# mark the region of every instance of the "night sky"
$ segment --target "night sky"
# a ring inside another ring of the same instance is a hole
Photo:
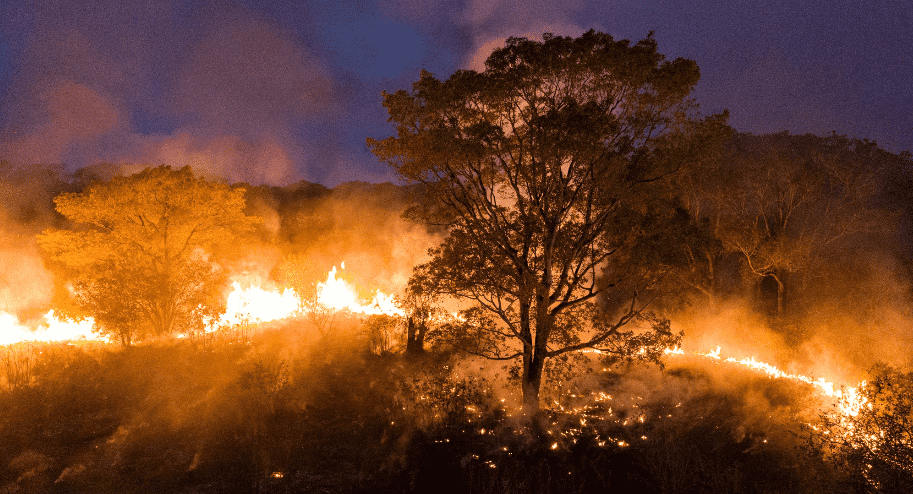
[[[611,1],[468,1],[382,0],[362,2],[307,1],[252,2],[5,0],[0,7],[0,157],[16,165],[63,163],[72,168],[100,162],[193,165],[196,169],[231,180],[282,185],[303,179],[330,185],[352,180],[380,182],[395,178],[364,146],[365,137],[382,137],[390,133],[380,91],[407,88],[424,67],[443,79],[459,68],[481,68],[485,56],[508,36],[539,37],[544,31],[574,37],[591,28],[636,41],[653,29],[662,54],[694,59],[703,75],[694,94],[706,114],[729,108],[733,127],[749,132],[838,133],[873,139],[895,153],[913,148],[913,4],[908,0],[851,1],[841,0],[772,1],[715,0]]]

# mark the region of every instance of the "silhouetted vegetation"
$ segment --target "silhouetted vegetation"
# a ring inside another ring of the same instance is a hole
[[[637,365],[589,374],[586,379],[547,383],[548,396],[557,398],[535,425],[519,419],[519,400],[499,377],[450,352],[431,351],[419,356],[373,353],[355,318],[342,321],[338,338],[315,343],[304,337],[307,322],[297,321],[255,332],[247,341],[226,335],[208,342],[173,341],[114,350],[109,347],[45,345],[33,357],[32,380],[0,393],[0,487],[6,492],[548,492],[750,493],[775,492],[854,492],[852,480],[863,486],[862,472],[838,471],[839,464],[801,448],[816,398],[810,390],[713,364],[683,362],[662,372]]]

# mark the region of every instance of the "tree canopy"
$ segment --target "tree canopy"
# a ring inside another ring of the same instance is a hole
[[[665,61],[652,35],[636,44],[591,31],[578,38],[544,35],[544,42],[514,37],[488,57],[484,72],[460,70],[443,82],[424,70],[410,92],[401,90],[383,97],[397,135],[381,140],[367,139],[371,150],[408,182],[425,184],[434,200],[433,206],[411,210],[414,218],[447,226],[449,235],[432,253],[432,260],[418,268],[446,293],[473,303],[468,318],[483,344],[475,348],[482,356],[521,359],[524,401],[528,410],[536,410],[544,363],[550,357],[593,347],[613,354],[655,356],[676,339],[664,321],[646,317],[646,309],[661,291],[662,283],[684,260],[687,241],[664,242],[663,235],[689,232],[690,217],[659,192],[665,177],[676,172],[693,157],[701,140],[723,125],[725,115],[701,121],[692,118],[694,104],[687,97],[700,76],[692,60]]]
[[[77,304],[96,321],[102,331],[118,339],[126,345],[145,335],[193,331],[202,327],[204,315],[214,312],[221,304],[222,275],[215,256],[219,247],[226,245],[257,222],[257,218],[245,215],[244,189],[207,181],[194,175],[189,166],[178,169],[160,165],[132,175],[93,184],[82,192],[61,194],[55,200],[57,211],[70,221],[71,228],[47,230],[38,237],[39,244],[50,260],[65,267],[72,280]]]
[[[883,188],[882,175],[890,164],[870,156],[870,143],[840,137],[792,136],[783,133],[764,136],[737,134],[703,159],[688,173],[676,177],[678,193],[693,215],[708,220],[722,247],[718,254],[731,254],[738,258],[743,282],[758,287],[759,304],[778,326],[789,318],[788,303],[803,279],[827,277],[846,270],[846,265],[861,247],[861,240],[890,230],[897,215],[886,205],[878,205],[879,189]]]

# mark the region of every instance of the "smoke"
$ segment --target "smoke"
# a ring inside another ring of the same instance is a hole
[[[51,301],[53,294],[53,275],[45,269],[37,249],[21,241],[0,245],[0,312],[13,313],[21,313],[30,309],[46,307]]]
[[[294,157],[288,152],[289,148],[270,136],[265,136],[258,138],[244,138],[236,136],[220,136],[207,138],[183,130],[173,135],[165,136],[152,136],[142,139],[132,154],[120,156],[116,162],[133,162],[138,164],[126,166],[124,173],[135,173],[145,168],[150,164],[175,164],[190,165],[195,172],[210,179],[223,179],[233,182],[262,183],[279,183],[288,182],[297,175]]]
[[[402,214],[414,199],[411,195],[415,189],[387,184],[368,184],[360,182],[343,183],[304,202],[306,192],[299,192],[299,199],[277,204],[280,209],[281,224],[280,237],[289,243],[282,248],[290,255],[301,255],[305,257],[315,281],[322,281],[331,268],[345,263],[346,269],[341,269],[339,276],[357,286],[365,297],[379,289],[388,293],[400,293],[405,287],[415,265],[425,260],[428,249],[438,244],[441,239],[440,235],[403,218]]]
[[[911,308],[911,289],[909,279],[902,274],[896,260],[871,245],[861,244],[855,251],[859,258],[853,267],[848,262],[843,272],[836,270],[830,273],[829,286],[823,286],[807,299],[808,308],[800,322],[808,335],[798,348],[801,358],[837,379],[844,375],[849,379],[859,379],[878,362],[908,369],[913,363],[909,349],[913,347],[913,312]]]
[[[393,292],[401,292],[405,287],[413,267],[426,259],[428,249],[438,244],[442,237],[428,232],[425,227],[402,218],[402,214],[411,201],[406,190],[387,184],[374,186],[358,183],[342,184],[333,190],[333,195],[327,205],[331,213],[334,225],[341,230],[347,230],[347,237],[341,245],[328,245],[328,249],[321,248],[325,256],[337,255],[356,271],[362,284]]]
[[[110,101],[97,91],[71,80],[63,80],[51,85],[35,95],[33,119],[25,132],[12,131],[7,139],[0,141],[0,153],[13,163],[50,163],[59,162],[65,153],[76,145],[86,149],[94,147],[98,138],[116,126],[121,120],[120,113]]]
[[[727,356],[752,357],[768,362],[782,362],[789,359],[790,352],[783,335],[772,330],[762,316],[752,309],[750,301],[740,297],[734,297],[729,299],[700,304],[672,316],[675,329],[684,331],[685,336],[683,347],[685,351],[706,353],[720,346]]]
[[[313,174],[310,169],[325,165],[320,155],[302,146],[298,133],[301,123],[325,119],[336,106],[336,84],[325,63],[312,54],[293,33],[240,7],[211,4],[191,7],[168,1],[145,1],[126,8],[115,2],[96,2],[89,6],[49,1],[36,5],[31,32],[22,51],[22,58],[5,98],[0,133],[0,155],[18,167],[38,163],[65,163],[72,169],[100,162],[168,164],[174,166],[193,165],[204,173],[234,181],[284,184]]]
[[[580,11],[586,8],[585,2],[580,1],[559,3],[540,0],[535,0],[524,2],[512,2],[497,0],[472,0],[466,4],[462,20],[472,34],[472,47],[463,58],[462,67],[479,71],[484,70],[484,62],[494,49],[504,46],[508,37],[526,37],[532,39],[541,39],[542,34],[548,32],[560,36],[578,36],[592,26],[582,27],[573,20]]]
[[[37,167],[21,170],[13,170],[3,167],[0,171],[0,239],[0,312],[16,313],[21,319],[27,319],[47,310],[54,293],[54,280],[52,274],[46,269],[34,240],[36,234],[53,225],[56,219],[53,209],[52,198],[66,187],[62,170],[58,167]]]

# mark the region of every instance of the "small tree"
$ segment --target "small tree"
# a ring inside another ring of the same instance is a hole
[[[441,315],[437,305],[439,301],[439,288],[433,285],[433,281],[426,272],[417,269],[410,279],[403,298],[399,300],[399,306],[404,312],[404,322],[406,333],[406,353],[413,356],[424,353],[425,340],[432,326],[434,318]]]
[[[108,182],[95,183],[82,192],[63,194],[55,198],[56,210],[71,222],[72,228],[46,231],[37,237],[39,244],[50,260],[64,266],[72,280],[78,305],[96,320],[100,330],[128,345],[146,335],[196,331],[203,326],[205,316],[214,314],[222,304],[223,276],[214,257],[219,247],[227,245],[254,225],[258,219],[244,215],[244,190],[194,176],[189,166],[174,170],[167,166],[158,166],[130,176],[115,178]]]
[[[590,30],[578,39],[545,35],[543,42],[514,37],[487,59],[485,72],[457,71],[445,82],[424,71],[411,92],[401,90],[383,97],[397,136],[367,141],[373,152],[409,182],[425,184],[435,204],[412,212],[418,220],[446,225],[449,235],[422,268],[445,293],[473,303],[469,316],[477,325],[450,325],[482,333],[487,344],[475,348],[489,358],[518,358],[521,362],[525,409],[537,412],[544,361],[568,352],[594,348],[625,355],[641,351],[650,358],[677,340],[662,321],[642,317],[682,260],[682,238],[671,241],[662,234],[684,218],[658,192],[664,177],[679,170],[695,152],[693,133],[702,126],[687,117],[692,104],[686,97],[698,79],[697,65],[689,60],[664,61],[652,36],[633,45]]]
[[[367,317],[363,324],[368,346],[371,352],[378,355],[384,355],[391,351],[394,339],[395,329],[399,321],[397,317],[387,314],[374,314]]]

